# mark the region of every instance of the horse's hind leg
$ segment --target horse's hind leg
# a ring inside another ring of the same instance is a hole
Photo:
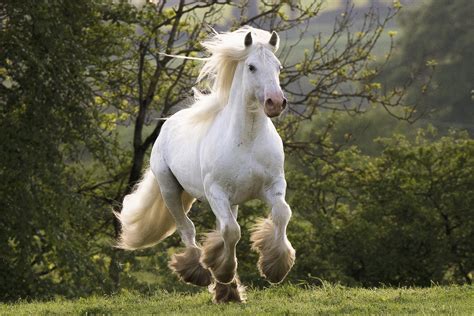
[[[169,263],[169,267],[185,282],[200,286],[206,286],[211,285],[212,277],[209,271],[200,264],[201,250],[198,246],[195,239],[196,231],[193,223],[186,214],[190,208],[194,199],[184,192],[169,168],[165,166],[158,171],[157,177],[164,201],[175,221],[177,229],[186,248],[184,252],[179,254],[174,254]]]
[[[232,282],[236,273],[237,261],[235,254],[235,247],[240,238],[240,228],[234,215],[228,199],[222,190],[213,184],[210,189],[206,191],[206,196],[217,219],[218,229],[208,234],[203,244],[203,255],[201,261],[205,267],[211,270],[214,277],[218,282],[226,284]]]
[[[260,255],[258,263],[260,274],[272,283],[278,283],[282,281],[290,270],[294,263],[295,259],[295,251],[287,238],[286,232],[286,228],[291,216],[291,210],[284,198],[285,194],[286,184],[285,180],[281,180],[273,186],[271,190],[267,192],[266,199],[272,206],[271,218],[261,219],[255,226],[251,235],[252,249],[256,250]]]

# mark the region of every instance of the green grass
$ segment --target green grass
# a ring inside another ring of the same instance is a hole
[[[240,304],[233,303],[224,305],[216,305],[211,302],[211,295],[205,291],[193,294],[159,292],[148,296],[131,293],[123,293],[109,297],[93,297],[70,300],[59,299],[45,302],[20,302],[0,305],[0,315],[65,314],[152,314],[230,315],[295,314],[411,314],[437,315],[441,314],[460,315],[474,315],[474,286],[456,286],[444,287],[434,286],[430,288],[382,288],[372,289],[350,288],[330,285],[305,289],[294,286],[285,285],[263,290],[248,290],[248,303]]]

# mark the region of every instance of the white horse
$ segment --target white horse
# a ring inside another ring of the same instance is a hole
[[[125,197],[122,211],[118,216],[123,226],[119,246],[126,249],[134,249],[152,246],[173,233],[177,229],[186,248],[183,253],[174,255],[169,265],[184,281],[206,287],[215,279],[215,302],[242,301],[239,283],[236,273],[237,263],[235,248],[242,234],[237,221],[238,205],[251,199],[259,198],[272,206],[271,217],[258,221],[251,235],[252,247],[260,256],[258,264],[260,273],[272,283],[277,283],[283,280],[294,264],[295,252],[286,235],[286,229],[292,212],[285,200],[286,183],[284,173],[284,155],[282,141],[270,119],[279,115],[286,106],[286,100],[279,84],[280,63],[273,53],[278,49],[279,35],[248,27],[244,27],[234,32],[216,34],[202,44],[211,55],[203,66],[198,81],[207,78],[211,84],[211,93],[204,95],[197,93],[196,104],[171,116],[164,124],[152,150],[149,169],[133,193]],[[217,230],[207,234],[202,247],[196,242],[195,228],[187,213],[195,199],[208,202],[217,219]]]

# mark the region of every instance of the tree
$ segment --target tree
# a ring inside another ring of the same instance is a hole
[[[474,249],[471,242],[474,235],[472,206],[474,196],[473,185],[474,162],[473,157],[474,143],[466,133],[452,132],[447,136],[435,140],[434,130],[420,130],[415,141],[408,141],[406,137],[399,135],[380,140],[383,150],[380,156],[371,157],[363,155],[354,147],[339,151],[328,160],[311,151],[302,156],[297,168],[291,170],[289,181],[292,185],[291,202],[298,211],[298,224],[294,227],[294,246],[302,260],[296,264],[294,276],[298,279],[307,274],[327,280],[333,280],[347,284],[368,286],[387,285],[417,285],[428,286],[432,283],[472,283],[472,272],[474,268]]]
[[[96,227],[96,218],[100,213],[95,209],[96,205],[84,199],[73,188],[79,177],[73,172],[72,165],[82,159],[81,151],[101,155],[101,132],[97,127],[97,110],[91,106],[92,92],[88,84],[88,67],[99,64],[109,43],[97,37],[99,30],[105,31],[98,15],[98,3],[89,1],[3,1],[0,6],[1,25],[0,90],[0,207],[2,214],[0,225],[0,289],[2,299],[12,299],[17,297],[46,296],[59,291],[66,295],[91,292],[103,285],[103,278],[96,277],[101,273],[101,267],[95,264],[90,253],[92,241],[84,230]]]
[[[383,80],[390,86],[399,86],[408,80],[412,80],[413,73],[420,72],[424,77],[431,76],[431,68],[436,67],[431,83],[427,86],[425,82],[417,82],[409,90],[408,103],[423,103],[424,107],[418,107],[425,112],[433,112],[428,118],[438,126],[443,127],[453,126],[466,128],[472,133],[474,114],[470,92],[474,86],[474,78],[472,74],[474,55],[474,44],[472,40],[474,33],[474,22],[470,16],[474,9],[474,2],[467,0],[453,2],[449,1],[440,0],[427,2],[415,10],[405,12],[400,17],[402,28],[402,34],[398,48],[384,73]]]

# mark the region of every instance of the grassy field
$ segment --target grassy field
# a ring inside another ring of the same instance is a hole
[[[46,302],[21,302],[0,305],[0,315],[72,314],[163,314],[224,315],[299,314],[412,314],[435,315],[443,314],[456,315],[474,315],[474,286],[417,288],[387,288],[367,289],[347,288],[340,286],[327,285],[323,287],[303,288],[286,285],[263,290],[248,290],[248,298],[247,303],[241,304],[214,305],[211,301],[211,295],[205,291],[195,294],[158,292],[150,296],[128,293],[107,297],[93,297],[74,300],[64,300],[60,299]]]

